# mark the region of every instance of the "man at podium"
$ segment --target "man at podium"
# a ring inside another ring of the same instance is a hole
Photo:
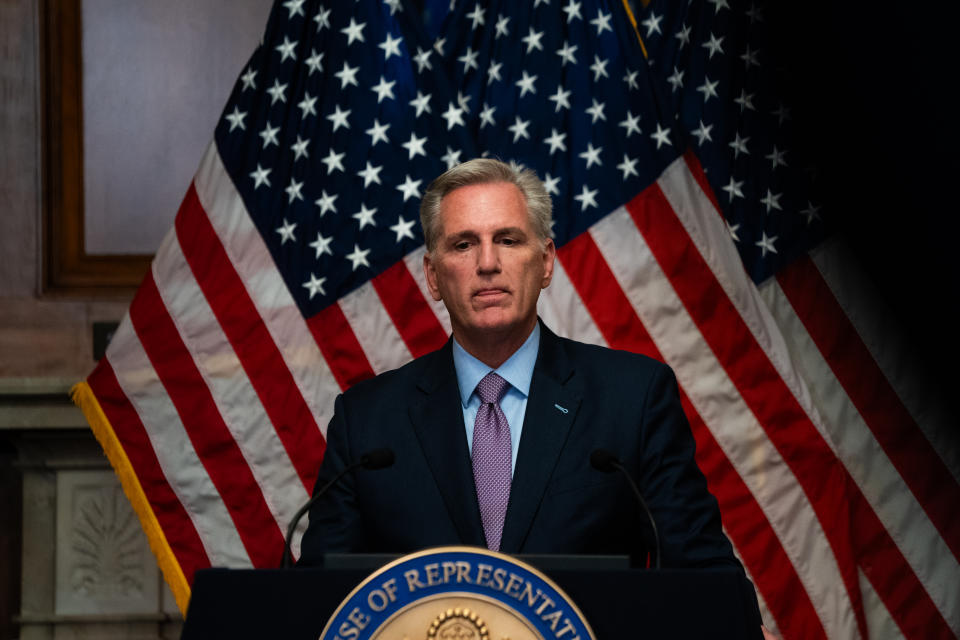
[[[591,452],[610,451],[637,483],[659,532],[660,564],[664,567],[740,566],[721,527],[719,509],[694,461],[694,441],[680,403],[675,378],[669,367],[648,357],[583,344],[558,337],[536,317],[539,292],[551,283],[556,252],[551,236],[551,199],[536,174],[492,159],[475,159],[450,169],[431,184],[421,202],[421,217],[427,248],[423,266],[429,291],[449,312],[453,335],[443,348],[351,388],[337,398],[318,488],[366,451],[387,448],[395,454],[395,464],[383,470],[349,472],[312,506],[301,546],[300,565],[320,564],[326,552],[407,552],[434,545],[469,544],[510,553],[628,554],[642,563],[655,550],[651,526],[622,475],[601,473],[591,465]]]

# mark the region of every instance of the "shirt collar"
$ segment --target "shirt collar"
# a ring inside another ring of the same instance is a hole
[[[524,396],[528,396],[534,368],[539,349],[540,337],[539,321],[527,339],[501,366],[494,370],[470,354],[454,339],[453,344],[453,358],[460,392],[462,407],[467,407],[471,396],[480,380],[493,370]]]

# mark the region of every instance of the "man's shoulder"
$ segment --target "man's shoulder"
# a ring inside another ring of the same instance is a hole
[[[356,383],[344,392],[344,396],[353,400],[371,397],[382,397],[385,393],[398,392],[404,392],[411,387],[435,377],[438,369],[446,365],[452,370],[452,360],[448,345],[419,357],[395,369],[385,371],[371,378]]]
[[[660,360],[641,354],[578,341],[554,335],[550,337],[556,341],[556,348],[560,349],[577,366],[585,366],[612,373],[616,373],[624,370],[654,372],[661,369],[669,371],[669,367]]]

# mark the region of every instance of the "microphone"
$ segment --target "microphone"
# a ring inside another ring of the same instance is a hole
[[[386,468],[392,466],[395,460],[395,453],[390,448],[380,448],[368,452],[362,455],[356,460],[344,468],[313,495],[294,515],[290,523],[285,537],[283,554],[281,562],[281,569],[290,567],[292,557],[291,544],[295,529],[299,521],[312,505],[342,478],[346,474],[356,469],[361,468],[369,470],[374,470]]]
[[[660,545],[657,527],[650,511],[638,487],[630,474],[620,461],[615,454],[605,449],[595,449],[590,456],[590,463],[593,468],[604,473],[621,472],[626,478],[631,488],[647,518],[653,534],[655,553],[655,568],[660,569]]]

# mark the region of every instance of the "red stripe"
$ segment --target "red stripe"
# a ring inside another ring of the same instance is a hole
[[[711,492],[717,497],[725,527],[736,545],[745,564],[754,577],[758,590],[765,595],[769,607],[781,630],[788,629],[798,637],[809,638],[826,637],[826,633],[809,597],[793,566],[760,507],[681,388],[680,397],[697,445],[697,462],[706,477]],[[558,250],[558,257],[597,326],[611,347],[644,354],[662,360],[662,356],[640,320],[592,238],[589,234],[582,234]]]
[[[149,359],[176,409],[198,456],[225,505],[253,564],[257,567],[275,566],[283,546],[283,535],[268,508],[257,482],[218,410],[209,390],[179,334],[161,299],[152,274],[148,273],[130,307],[130,318]]]
[[[88,378],[88,382],[134,470],[135,474],[175,558],[190,585],[197,569],[210,568],[211,564],[195,526],[165,477],[142,422],[120,387],[113,369],[107,358],[103,358]]]
[[[241,363],[307,492],[312,490],[325,448],[323,436],[295,381],[246,289],[220,242],[197,197],[195,188],[192,184],[176,218],[177,236],[187,261],[206,299]]]
[[[955,556],[960,558],[960,518],[956,515],[960,506],[960,487],[909,413],[873,358],[811,259],[805,256],[777,274],[777,278],[785,295],[852,402],[891,461]]]
[[[408,269],[405,261],[401,260],[373,279],[372,283],[387,312],[400,334],[408,349],[415,358],[438,349],[443,346],[447,339],[447,335]]]
[[[361,381],[375,376],[373,370],[357,338],[338,304],[332,304],[306,321],[332,373],[340,386],[344,390]]]
[[[745,400],[799,481],[816,512],[835,555],[857,619],[861,635],[868,636],[857,572],[857,563],[864,559],[862,548],[852,549],[851,542],[856,532],[890,546],[883,555],[869,550],[869,562],[882,576],[909,574],[919,587],[916,577],[884,529],[853,532],[857,528],[879,526],[877,518],[852,520],[859,490],[801,407],[743,321],[675,216],[659,186],[655,184],[628,203],[627,208],[661,266],[705,338]],[[898,624],[904,624],[911,612],[892,608],[891,613]],[[881,598],[890,597],[894,584],[875,585]],[[925,592],[928,613],[936,614],[935,607]]]

